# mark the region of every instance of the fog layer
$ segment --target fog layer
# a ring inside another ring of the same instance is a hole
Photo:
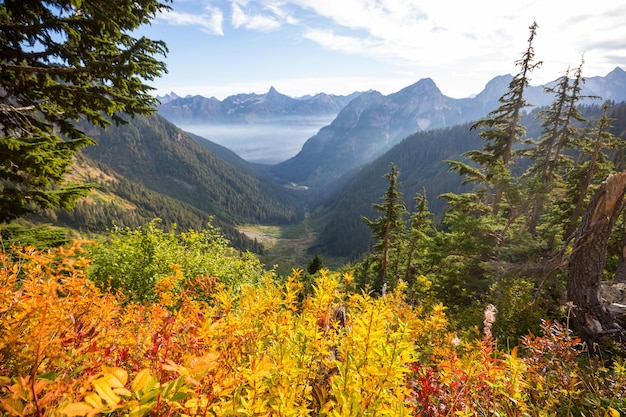
[[[250,162],[273,165],[288,159],[297,154],[306,140],[315,135],[321,128],[330,124],[335,117],[331,115],[325,117],[293,118],[277,120],[270,123],[248,124],[200,124],[178,125],[181,129],[188,131],[228,148],[244,159]]]

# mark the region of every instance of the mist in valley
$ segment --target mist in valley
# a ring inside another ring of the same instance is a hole
[[[245,160],[250,162],[271,165],[279,163],[292,157],[298,153],[307,139],[315,135],[321,128],[330,124],[336,115],[329,115],[324,117],[288,118],[275,119],[258,123],[236,124],[180,124],[180,128],[195,134],[230,149]]]

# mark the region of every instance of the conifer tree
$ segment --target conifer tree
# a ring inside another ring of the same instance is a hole
[[[137,29],[169,7],[157,0],[50,0],[42,1],[6,0],[0,3],[0,128],[0,222],[5,222],[41,208],[61,207],[69,208],[92,187],[85,184],[67,184],[63,182],[75,154],[83,147],[93,143],[75,123],[85,121],[100,127],[125,122],[124,115],[148,114],[154,112],[157,100],[148,93],[152,88],[145,83],[165,72],[165,64],[154,57],[168,52],[164,42],[130,36]]]
[[[530,233],[534,235],[545,203],[550,197],[554,198],[553,192],[556,186],[558,176],[572,166],[572,156],[563,154],[563,150],[571,148],[571,144],[578,130],[573,123],[585,121],[578,107],[578,103],[581,98],[582,70],[583,61],[575,71],[574,80],[569,80],[570,69],[559,79],[554,86],[546,86],[544,90],[555,95],[555,99],[548,108],[539,112],[537,116],[541,119],[542,133],[540,138],[537,142],[529,141],[532,145],[525,154],[530,159],[535,161],[529,168],[526,175],[530,177],[533,190],[533,203],[528,228]]]
[[[529,83],[530,72],[541,65],[541,61],[534,62],[534,51],[533,42],[538,25],[534,22],[529,28],[530,34],[528,41],[528,46],[521,59],[515,62],[520,68],[520,72],[510,81],[508,91],[499,100],[501,105],[473,125],[471,129],[480,129],[480,137],[486,141],[482,150],[469,151],[465,155],[484,169],[484,179],[495,189],[492,204],[492,214],[498,214],[503,195],[508,191],[512,191],[511,168],[513,161],[513,148],[525,134],[525,128],[520,123],[523,108],[529,106],[524,97],[524,92]],[[457,164],[452,167],[458,170],[463,168]]]
[[[409,243],[406,251],[406,262],[404,280],[410,284],[414,275],[413,266],[414,256],[419,246],[424,245],[429,237],[428,234],[431,229],[432,222],[431,218],[431,214],[428,209],[428,204],[425,191],[421,194],[417,194],[415,198],[416,202],[416,210],[411,214],[409,227],[406,240]]]
[[[390,172],[384,175],[388,182],[388,186],[386,192],[382,198],[382,203],[374,203],[372,208],[381,213],[380,217],[373,221],[363,217],[363,221],[369,226],[373,233],[376,243],[374,248],[376,252],[376,256],[379,262],[378,269],[378,280],[374,284],[376,288],[381,288],[384,284],[393,284],[387,280],[392,252],[396,249],[401,240],[401,236],[404,230],[404,217],[407,211],[402,197],[402,193],[398,191],[399,184],[397,180],[399,173],[397,167],[392,163],[390,168]]]
[[[460,161],[447,161],[452,169],[464,177],[463,184],[474,184],[472,192],[461,194],[446,193],[441,196],[447,199],[451,211],[458,210],[471,215],[491,216],[493,218],[477,223],[486,230],[475,230],[476,234],[485,234],[495,237],[498,247],[505,245],[511,226],[527,211],[527,199],[524,195],[525,189],[520,182],[520,178],[515,176],[512,169],[515,159],[514,147],[525,135],[525,128],[520,122],[523,108],[529,106],[524,97],[524,92],[529,83],[530,72],[539,66],[542,62],[534,62],[534,49],[532,45],[538,24],[534,23],[529,27],[530,33],[528,46],[521,59],[515,62],[521,68],[519,73],[510,81],[508,91],[499,99],[501,106],[473,125],[470,129],[480,129],[479,135],[484,141],[483,149],[465,152],[464,156],[469,158],[473,164]],[[508,207],[503,216],[500,211],[503,196]],[[461,218],[457,216],[449,216],[450,220]]]
[[[307,267],[307,272],[312,275],[316,273],[322,269],[324,267],[322,259],[320,258],[318,254],[316,254],[316,255],[309,263]]]
[[[604,103],[603,108],[603,113],[596,126],[590,133],[582,136],[578,142],[577,147],[580,152],[579,160],[569,179],[569,201],[572,205],[571,213],[565,233],[567,239],[576,229],[580,218],[588,202],[589,191],[592,187],[595,178],[597,184],[614,171],[613,164],[604,150],[616,148],[622,146],[621,141],[609,132],[611,120],[608,116],[609,103]]]

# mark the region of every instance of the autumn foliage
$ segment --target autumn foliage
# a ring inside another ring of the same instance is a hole
[[[2,252],[0,256],[0,408],[2,415],[27,416],[93,416],[101,414],[139,416],[375,416],[464,416],[487,415],[516,416],[617,416],[625,409],[626,373],[623,360],[609,362],[592,355],[561,323],[545,321],[540,335],[530,334],[506,351],[499,348],[488,330],[498,314],[492,309],[485,318],[484,329],[476,329],[473,337],[458,337],[441,303],[409,304],[401,282],[393,292],[379,297],[356,291],[351,273],[335,274],[320,270],[312,293],[304,295],[297,271],[282,281],[270,271],[260,280],[243,279],[236,291],[215,275],[187,276],[176,263],[153,284],[151,301],[138,303],[132,295],[99,287],[88,276],[90,242],[76,242],[66,247],[41,252],[30,248]],[[236,256],[226,251],[211,253],[213,257]]]

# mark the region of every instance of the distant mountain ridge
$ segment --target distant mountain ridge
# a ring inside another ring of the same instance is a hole
[[[322,187],[374,160],[406,137],[416,132],[448,127],[477,120],[499,106],[499,99],[506,91],[512,75],[494,77],[481,93],[472,98],[456,99],[443,95],[432,79],[426,78],[395,93],[385,96],[376,91],[362,93],[344,108],[330,125],[323,128],[306,142],[299,153],[290,159],[271,167],[272,173],[286,182],[291,182],[312,187]],[[591,77],[581,90],[584,96],[601,96],[603,100],[626,101],[626,72],[619,67],[604,77]],[[548,105],[554,98],[544,92],[544,86],[530,86],[525,93],[527,101],[536,107]]]
[[[230,124],[245,124],[271,122],[288,118],[335,115],[359,93],[355,93],[345,96],[321,93],[313,96],[308,96],[301,98],[292,98],[279,92],[272,86],[267,93],[263,94],[252,93],[232,95],[221,101],[214,97],[208,98],[199,95],[180,97],[173,93],[163,96],[159,96],[161,103],[158,107],[159,114],[175,124],[206,124],[217,123]]]

